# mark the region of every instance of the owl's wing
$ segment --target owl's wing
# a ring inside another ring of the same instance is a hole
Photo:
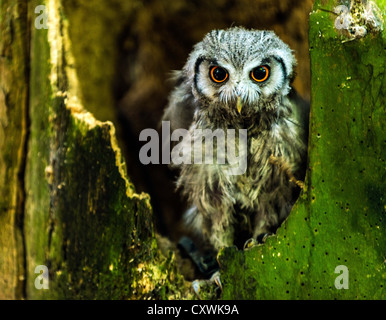
[[[169,102],[164,112],[163,116],[162,121],[170,121],[171,129],[172,131],[180,128],[189,129],[190,125],[192,124],[195,110],[195,104],[194,97],[191,90],[191,86],[187,82],[181,71],[175,71],[171,80],[174,81],[175,88],[171,93],[169,97]]]
[[[309,133],[309,123],[310,103],[302,98],[295,89],[292,89],[288,97],[290,100],[293,107],[293,111],[292,116],[293,122],[299,126],[303,130],[300,132],[300,136],[305,146],[307,146],[308,137]],[[299,180],[303,180],[304,178],[307,166],[307,150],[305,149],[305,153],[302,158],[302,162],[299,166],[298,172],[294,172],[294,174]]]
[[[293,88],[292,88],[288,96],[293,106],[293,117],[296,122],[297,123],[302,127],[306,134],[308,133],[309,121],[310,103],[302,98],[300,94]]]

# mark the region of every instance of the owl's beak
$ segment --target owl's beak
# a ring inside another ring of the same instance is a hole
[[[239,95],[237,98],[237,110],[240,115],[241,113],[242,107],[241,98]]]

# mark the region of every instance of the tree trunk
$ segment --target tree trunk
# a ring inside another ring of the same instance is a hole
[[[25,265],[24,255],[23,226],[25,193],[24,188],[25,154],[25,147],[27,136],[28,72],[28,50],[29,28],[27,20],[27,3],[18,1],[0,1],[0,8],[1,15],[0,24],[0,299],[12,299],[22,297],[25,291],[24,283]]]
[[[315,2],[310,18],[311,90],[311,104],[308,169],[304,189],[289,217],[278,231],[276,236],[269,238],[265,244],[243,252],[228,248],[219,255],[223,271],[224,299],[258,299],[385,299],[384,281],[385,273],[385,165],[385,103],[384,99],[385,77],[385,33],[374,30],[362,38],[347,38],[348,33],[333,26],[337,15],[331,13],[338,4],[336,0]],[[380,10],[385,11],[384,2],[379,1]]]
[[[181,276],[177,273],[173,253],[165,257],[158,248],[153,228],[152,213],[149,196],[145,194],[137,194],[126,174],[126,168],[115,135],[115,129],[111,122],[100,122],[84,109],[78,100],[79,86],[73,66],[73,57],[64,12],[60,1],[49,0],[27,4],[23,1],[2,1],[1,75],[0,108],[2,118],[1,163],[1,190],[0,287],[1,298],[56,299],[165,299],[180,298],[190,294]],[[48,14],[47,30],[44,27],[44,17],[34,13],[39,4]],[[28,21],[32,24],[30,42]],[[24,143],[28,135],[28,154]],[[34,24],[39,17],[43,18],[38,25]]]

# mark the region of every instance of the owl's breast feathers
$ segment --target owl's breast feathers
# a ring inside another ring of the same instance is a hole
[[[220,128],[213,123],[199,117],[194,121],[190,128],[191,132],[198,129],[209,129],[213,131],[217,129],[223,129],[225,133],[230,129],[247,129],[247,169],[242,175],[229,175],[229,164],[219,164],[215,162],[211,164],[181,164],[182,168],[178,183],[186,194],[193,200],[199,198],[201,203],[205,203],[206,208],[217,206],[212,203],[219,199],[225,203],[239,203],[242,208],[257,208],[262,200],[260,196],[264,193],[282,193],[287,202],[292,200],[292,188],[298,188],[292,177],[299,180],[303,179],[305,169],[307,146],[306,124],[300,122],[297,110],[299,106],[292,100],[286,97],[281,100],[281,106],[277,110],[261,111],[255,118],[240,122],[236,125],[224,122]],[[219,148],[214,141],[214,154],[226,151]],[[217,196],[211,199],[211,192]],[[201,136],[200,143],[205,144]],[[272,158],[280,160],[272,162]],[[196,145],[194,140],[191,145]],[[209,206],[207,202],[212,202]]]
[[[307,135],[306,124],[299,122],[299,118],[296,112],[293,112],[293,107],[297,108],[290,99],[286,98],[282,101],[283,107],[280,112],[263,112],[254,124],[248,125],[248,137],[247,170],[243,175],[233,177],[238,195],[238,201],[241,201],[243,206],[248,207],[253,207],[257,205],[258,199],[260,194],[266,192],[271,192],[283,186],[296,187],[296,183],[290,179],[293,177],[300,180],[304,178],[307,148]],[[272,161],[272,159],[280,159],[277,161]]]

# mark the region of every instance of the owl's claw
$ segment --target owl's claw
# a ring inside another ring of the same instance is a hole
[[[195,280],[192,282],[192,286],[194,291],[199,298],[200,295],[201,288],[203,284],[202,282],[205,280]]]
[[[215,299],[219,298],[219,297],[222,292],[222,285],[220,277],[220,272],[216,271],[211,277],[209,280],[194,280],[192,284],[193,289],[199,299],[205,299],[203,300],[211,299]]]
[[[271,233],[262,233],[264,234],[259,234],[261,235],[257,236],[257,242],[261,244],[264,244],[265,243],[267,238],[271,235],[273,234]]]
[[[246,241],[244,245],[243,249],[246,250],[258,245],[264,244],[266,240],[271,234],[272,233],[262,233],[264,234],[260,234],[255,240],[255,238],[251,238]]]
[[[244,250],[246,250],[258,245],[259,244],[257,240],[253,238],[249,238],[251,239],[248,239],[245,243],[243,247]]]
[[[218,271],[217,271],[211,276],[210,281],[214,281],[218,287],[221,291],[221,293],[223,289],[220,276],[220,272]]]

